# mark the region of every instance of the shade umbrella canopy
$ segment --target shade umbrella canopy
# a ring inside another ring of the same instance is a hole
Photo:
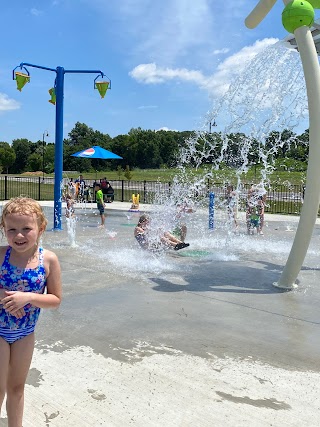
[[[90,158],[103,159],[122,159],[122,157],[118,155],[99,146],[94,146],[92,147],[91,147],[73,154],[70,156],[92,159]]]

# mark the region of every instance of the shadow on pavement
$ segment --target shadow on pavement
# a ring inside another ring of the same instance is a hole
[[[276,294],[288,291],[275,288],[272,284],[279,279],[281,268],[278,266],[269,266],[273,268],[262,269],[240,265],[236,265],[234,263],[222,263],[218,266],[206,268],[200,267],[190,275],[183,276],[186,284],[178,284],[166,279],[155,277],[149,279],[157,285],[152,288],[160,292],[179,292],[183,291],[202,292],[248,293],[259,294]]]

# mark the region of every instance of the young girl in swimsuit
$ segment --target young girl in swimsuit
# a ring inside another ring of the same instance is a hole
[[[22,427],[24,400],[24,388],[32,357],[34,346],[34,331],[41,308],[57,308],[61,301],[61,273],[58,258],[54,253],[39,246],[39,240],[47,225],[47,221],[39,204],[32,199],[25,197],[18,197],[12,199],[4,206],[0,220],[0,227],[8,242],[8,246],[0,247],[0,411],[6,393],[6,407],[9,427]]]

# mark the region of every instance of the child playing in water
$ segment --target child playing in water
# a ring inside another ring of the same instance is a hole
[[[24,400],[24,388],[32,357],[35,339],[34,332],[41,308],[57,308],[61,301],[61,273],[58,258],[53,252],[43,249],[38,243],[47,225],[47,221],[40,205],[32,199],[25,197],[17,197],[12,199],[4,206],[0,220],[0,227],[9,244],[0,248],[0,388],[0,410],[6,394],[6,407],[9,427],[22,427]]]
[[[105,206],[103,193],[101,189],[101,184],[99,183],[95,183],[96,198],[97,206],[98,209],[100,214],[101,222],[100,228],[104,228],[105,222],[105,213],[104,215],[105,210]]]
[[[67,194],[65,198],[66,200],[66,218],[73,218],[75,214],[74,204],[74,200],[71,196],[70,194]]]
[[[248,234],[254,234],[254,229],[256,228],[258,234],[263,236],[264,214],[264,207],[266,198],[266,194],[261,194],[257,191],[255,187],[252,186],[248,194],[246,215],[247,229]]]
[[[150,219],[148,215],[144,214],[140,216],[137,226],[135,227],[134,234],[135,238],[143,249],[156,250],[160,249],[161,246],[165,248],[170,248],[175,250],[179,250],[188,247],[190,243],[185,243],[168,232],[164,232],[160,237],[160,242],[150,242],[148,234],[148,228],[150,223]]]

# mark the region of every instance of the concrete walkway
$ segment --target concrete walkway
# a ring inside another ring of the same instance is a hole
[[[311,244],[295,291],[281,292],[272,286],[281,273],[291,246],[298,218],[267,215],[265,236],[247,236],[243,226],[239,235],[228,235],[222,230],[209,235],[205,231],[200,241],[200,228],[208,220],[199,216],[197,228],[190,226],[188,230],[190,249],[157,256],[140,251],[133,238],[133,228],[139,214],[126,219],[129,203],[115,202],[107,206],[106,230],[97,229],[99,218],[95,207],[77,207],[76,245],[70,246],[66,226],[62,232],[46,232],[43,245],[59,254],[63,274],[64,300],[57,311],[43,310],[37,330],[37,342],[26,388],[24,427],[108,426],[203,427],[261,427],[268,426],[318,427],[320,423],[320,293],[319,289],[320,271],[319,246],[320,226],[317,222]],[[52,215],[52,208],[45,203],[47,215]],[[0,426],[6,425],[4,412]],[[148,206],[140,206],[140,211],[148,210]]]

